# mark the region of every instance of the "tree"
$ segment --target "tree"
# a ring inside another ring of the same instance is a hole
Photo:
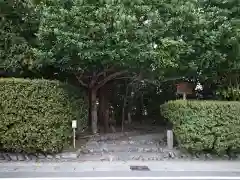
[[[30,1],[26,0],[10,0],[6,1],[2,0],[0,2],[0,63],[0,69],[13,72],[17,71],[21,71],[27,64],[31,64],[32,60],[31,55],[31,47],[34,43],[35,37],[34,33],[35,33],[38,27],[38,18],[36,13],[34,9],[34,5]]]
[[[224,60],[222,61],[218,61],[216,70],[214,71],[217,71],[217,76],[229,76],[229,78],[231,78],[231,74],[236,75],[236,71],[239,75],[240,67],[240,2],[236,0],[218,1],[215,0],[210,2],[206,1],[204,4],[208,12],[213,13],[218,13],[218,17],[214,17],[215,21],[217,20],[218,24],[214,23],[218,26],[215,28],[219,30],[219,41],[217,45],[216,43],[216,46],[219,52],[223,54],[224,58]]]
[[[163,73],[164,69],[174,66],[179,53],[183,50],[186,44],[178,39],[170,37],[165,34],[166,26],[163,21],[159,9],[162,2],[155,0],[151,1],[127,0],[102,0],[98,1],[84,0],[70,0],[66,1],[56,0],[49,0],[41,4],[41,16],[40,25],[38,33],[39,47],[34,50],[38,58],[35,63],[37,67],[50,66],[58,67],[62,71],[71,72],[75,75],[81,85],[88,89],[91,112],[92,128],[93,133],[97,133],[97,113],[96,102],[98,90],[114,79],[135,73],[139,74],[139,80],[146,74],[153,74],[155,71],[159,77]]]

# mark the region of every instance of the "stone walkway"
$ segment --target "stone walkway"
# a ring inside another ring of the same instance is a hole
[[[84,148],[81,149],[79,155],[79,159],[84,160],[92,160],[90,161],[101,160],[114,161],[119,160],[123,161],[134,160],[162,160],[165,158],[176,158],[178,153],[176,149],[172,150],[168,150],[166,147],[166,144],[164,140],[163,133],[155,133],[141,134],[138,132],[134,132],[136,133],[131,133],[127,134],[118,137],[112,138],[112,135],[106,136],[95,137],[89,140]]]
[[[178,154],[176,150],[167,150],[165,144],[161,140],[160,134],[147,134],[149,135],[123,136],[123,135],[116,138],[111,138],[115,136],[108,135],[110,137],[102,136],[94,137],[88,141],[84,147],[74,152],[65,152],[58,154],[54,155],[50,155],[36,154],[37,155],[29,154],[25,154],[3,153],[0,154],[0,161],[40,161],[38,162],[47,161],[118,161],[141,160],[157,160],[172,159],[176,159]]]
[[[164,135],[164,130],[152,127],[147,130],[146,129],[141,129],[130,132],[107,134],[96,136],[89,139],[85,146],[75,151],[67,152],[63,152],[59,154],[51,155],[38,154],[34,155],[32,154],[28,155],[24,154],[0,153],[0,162],[13,161],[36,161],[40,162],[51,161],[51,162],[58,161],[62,162],[67,161],[130,161],[134,160],[145,161],[149,161],[178,160],[182,159],[187,160],[213,160],[219,159],[209,154],[197,154],[193,156],[188,154],[184,154],[177,149],[167,149],[166,143],[166,139]],[[230,158],[226,156],[221,158],[223,161]]]
[[[163,130],[158,129],[151,126],[148,130],[146,128],[137,130],[130,132],[106,134],[101,135],[90,138],[86,144],[86,145],[76,151],[72,152],[63,152],[59,154],[54,155],[32,154],[22,154],[4,153],[0,153],[0,162],[3,161],[69,161],[67,160],[76,161],[115,161],[119,160],[123,161],[134,160],[162,160],[165,158],[176,158],[178,153],[176,150],[170,150],[166,149],[166,142],[163,140],[164,138]]]

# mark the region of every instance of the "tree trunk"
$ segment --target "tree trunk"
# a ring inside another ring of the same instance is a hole
[[[110,69],[106,69],[103,71],[98,73],[98,74],[95,72],[92,73],[92,76],[90,82],[86,83],[82,81],[84,80],[82,78],[84,74],[79,74],[81,75],[76,74],[76,77],[79,83],[83,86],[88,89],[89,93],[89,125],[91,125],[93,134],[97,133],[98,129],[98,108],[96,103],[97,97],[97,93],[98,89],[102,87],[115,78],[124,74],[128,72],[126,70],[122,71],[112,72],[112,68],[108,68]],[[108,107],[108,103],[106,103],[105,109],[106,113],[105,114],[104,119],[105,123],[103,124],[108,124],[109,118],[106,114],[109,114],[109,109],[106,111],[106,107],[107,108],[110,108]],[[104,77],[100,82],[99,79],[102,75]],[[111,72],[113,73],[109,74],[107,74]]]
[[[104,104],[107,106],[105,106],[104,121],[104,129],[106,133],[109,132],[109,110],[108,103]]]
[[[143,98],[143,94],[141,94],[140,97],[140,110],[139,114],[140,118],[139,118],[141,121],[142,124],[144,121],[144,114],[143,116],[144,112],[144,105]]]
[[[92,117],[91,119],[92,115],[92,95],[90,90],[88,93],[88,105],[89,103],[88,110],[88,124],[90,128],[91,126],[92,123],[91,122]]]
[[[105,99],[104,95],[102,91],[102,87],[99,91],[99,106],[98,119],[100,124],[103,125],[104,125],[104,113]]]
[[[128,112],[127,116],[128,114],[128,124],[131,124],[132,123],[131,112]]]
[[[108,104],[109,100],[108,96],[107,85],[103,86],[100,90],[99,97],[100,101],[99,106],[100,104],[99,109],[99,119],[102,123],[104,126],[104,131],[107,132],[109,131],[109,106]]]
[[[122,133],[124,129],[125,113],[125,101],[126,101],[124,97],[124,102],[122,108],[122,114],[121,127]]]
[[[122,133],[124,129],[125,115],[125,110],[127,102],[128,88],[127,82],[125,80],[125,89],[126,87],[125,95],[123,100],[122,111],[122,120],[121,124],[122,128],[121,126]]]
[[[98,120],[97,111],[97,106],[96,102],[97,98],[97,91],[95,89],[91,89],[90,91],[91,99],[91,121],[92,133],[95,134],[97,133],[98,129],[97,124]]]

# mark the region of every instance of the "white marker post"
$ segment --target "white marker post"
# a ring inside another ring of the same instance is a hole
[[[167,130],[167,143],[168,149],[173,149],[173,134],[172,130]]]
[[[74,149],[76,145],[75,138],[76,140],[76,134],[75,130],[77,127],[77,121],[76,120],[72,120],[73,136],[73,145]]]

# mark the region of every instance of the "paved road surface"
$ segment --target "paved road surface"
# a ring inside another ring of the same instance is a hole
[[[212,179],[240,179],[240,162],[232,161],[215,161],[201,161],[173,161],[151,162],[139,162],[90,162],[76,163],[77,162],[56,163],[0,163],[0,180],[10,180],[14,179],[21,180],[25,179],[44,180],[52,180],[50,179],[59,180],[109,180],[138,180],[136,179],[145,180],[150,180],[165,179],[169,180],[180,179],[205,179],[203,180]],[[140,165],[146,165],[149,169],[145,171],[132,171],[130,166]]]
[[[138,179],[145,180],[149,179],[153,180],[160,179],[238,179],[240,180],[240,172],[213,172],[209,171],[205,172],[181,171],[183,172],[175,171],[157,171],[139,172],[111,171],[109,172],[96,171],[92,172],[21,172],[1,173],[0,176],[2,178],[15,178],[19,179],[17,180],[29,178],[37,180],[44,179],[65,180],[75,180],[79,179],[86,180],[119,180],[124,179],[122,180]]]

